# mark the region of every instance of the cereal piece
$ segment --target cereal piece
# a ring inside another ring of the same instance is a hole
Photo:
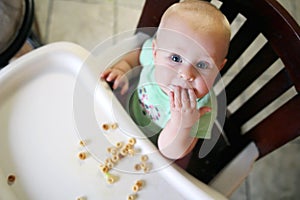
[[[78,155],[79,159],[84,160],[87,158],[87,153],[85,152],[80,152]]]
[[[119,155],[115,155],[111,158],[112,162],[117,163],[120,159]]]
[[[135,200],[137,198],[137,194],[132,194],[128,196],[127,200]]]
[[[119,177],[115,175],[109,173],[105,173],[105,176],[107,183],[112,184],[118,181]]]
[[[111,158],[106,158],[105,163],[105,164],[110,163],[112,162]]]
[[[140,188],[142,188],[144,185],[144,181],[142,180],[137,180],[135,184],[136,185]]]
[[[113,123],[112,125],[111,123],[111,127],[113,130],[118,128],[118,124],[117,123]]]
[[[110,153],[113,155],[117,155],[118,151],[116,148],[112,148]]]
[[[133,149],[128,149],[128,153],[130,156],[134,156],[135,154],[135,150]]]
[[[113,147],[109,147],[106,149],[108,153],[111,153],[111,151]]]
[[[128,152],[129,151],[125,148],[121,150],[120,153],[122,156],[127,156]]]
[[[130,150],[128,149],[133,149],[133,145],[129,144],[126,144],[125,147],[125,149]]]
[[[146,162],[148,160],[148,156],[146,155],[142,155],[140,160],[142,161],[140,162]]]
[[[80,146],[85,146],[85,142],[82,140],[79,142]]]
[[[10,185],[14,184],[16,180],[16,176],[11,174],[11,176],[10,174],[7,178],[7,184]]]
[[[86,197],[78,197],[77,200],[86,200]]]
[[[142,169],[140,165],[141,164],[136,164],[134,167],[134,168],[136,171],[140,171]]]
[[[148,166],[147,166],[143,169],[145,174],[146,173],[147,173],[152,169]]]
[[[117,142],[116,145],[117,148],[122,148],[123,144],[123,142]]]
[[[134,138],[130,138],[128,142],[130,142],[128,143],[132,145],[136,144],[136,139]]]
[[[111,162],[109,162],[105,165],[110,169],[112,169],[114,166],[115,165]]]
[[[145,163],[140,163],[140,165],[141,169],[145,169],[147,166],[147,164]]]
[[[108,173],[109,169],[105,164],[102,168],[101,166],[100,168],[103,174],[104,173]]]
[[[116,182],[116,178],[115,180],[114,176],[111,176],[107,177],[107,183],[112,184]]]
[[[133,185],[132,189],[135,193],[139,191],[140,189],[140,187],[139,186],[135,184],[136,185]]]
[[[105,123],[106,124],[102,124],[102,129],[106,131],[110,129],[110,125]]]

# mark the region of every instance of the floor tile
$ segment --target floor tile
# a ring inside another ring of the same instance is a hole
[[[131,6],[132,4],[126,5],[128,4],[124,4],[124,2],[128,2],[124,0],[123,4],[118,4],[117,9],[116,24],[117,32],[119,33],[123,31],[134,30],[136,27],[138,23],[139,17],[141,13],[142,7],[143,4],[139,4],[137,5]],[[140,0],[136,2],[144,2]],[[133,1],[130,1],[127,3],[131,2]]]
[[[247,191],[248,187],[247,189],[248,180],[245,180],[239,187],[230,197],[229,199],[232,200],[248,200],[247,197]]]
[[[87,3],[72,1],[59,1],[55,0],[53,4],[53,10],[51,14],[51,19],[49,25],[49,34],[48,43],[59,41],[68,41],[73,42],[80,45],[89,50],[93,48],[101,42],[109,37],[113,34],[114,19],[113,2],[109,1],[98,3]]]
[[[250,191],[249,192],[251,199],[256,200],[264,200],[268,199],[277,200],[294,200],[299,199],[300,195],[299,184],[300,186],[300,160],[299,156],[300,148],[300,138],[299,138],[277,150],[261,160],[258,160],[249,176]]]
[[[49,12],[50,4],[52,0],[35,0],[35,19],[37,22],[39,27],[40,35],[41,38],[38,38],[42,41],[46,41],[47,37],[48,28],[47,30]]]

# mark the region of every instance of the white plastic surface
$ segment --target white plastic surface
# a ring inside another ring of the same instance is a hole
[[[108,200],[126,199],[128,194],[133,193],[131,188],[136,180],[141,179],[145,181],[145,186],[138,194],[138,199],[148,200],[157,199],[226,199],[225,197],[211,188],[195,179],[161,156],[150,142],[142,137],[142,134],[116,100],[106,83],[100,82],[95,90],[82,87],[86,94],[92,93],[95,99],[94,105],[86,105],[86,110],[93,106],[95,124],[99,125],[96,132],[88,132],[94,131],[92,122],[82,114],[81,110],[75,107],[82,104],[74,104],[78,90],[78,81],[85,83],[93,82],[96,80],[88,80],[89,76],[82,76],[83,80],[77,80],[86,59],[90,56],[88,52],[79,46],[71,43],[60,42],[48,45],[29,53],[0,71],[0,200],[13,200],[17,199],[28,200],[51,200],[55,199],[70,200],[83,197],[87,200],[101,199]],[[137,147],[140,151],[138,155],[130,158],[124,158],[110,173],[118,176],[118,181],[111,185],[107,184],[99,166],[103,159],[108,156],[106,149],[117,141],[122,141],[126,142],[128,138],[133,136],[137,137]],[[149,160],[152,164],[154,170],[147,174],[134,172],[133,167],[139,160],[139,154],[149,154]],[[119,128],[113,131],[106,132],[100,129],[102,123],[115,122],[118,120]],[[13,175],[17,178],[11,186],[7,184],[8,175]],[[78,152],[88,152],[86,159],[81,161],[78,157]],[[80,146],[79,140],[85,140],[86,147]]]
[[[249,174],[255,162],[259,155],[258,149],[257,149],[256,145],[252,142],[244,148],[242,152],[241,152],[222,170],[209,184],[209,185],[228,197],[230,197],[235,190],[242,184],[245,179]]]

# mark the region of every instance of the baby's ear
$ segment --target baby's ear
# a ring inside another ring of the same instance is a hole
[[[227,59],[225,58],[222,63],[219,67],[219,71],[220,70],[224,67],[227,62]]]

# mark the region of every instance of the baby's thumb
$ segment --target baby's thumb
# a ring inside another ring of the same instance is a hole
[[[199,110],[200,116],[202,116],[209,112],[211,112],[211,107],[205,106],[203,108],[202,106]]]

